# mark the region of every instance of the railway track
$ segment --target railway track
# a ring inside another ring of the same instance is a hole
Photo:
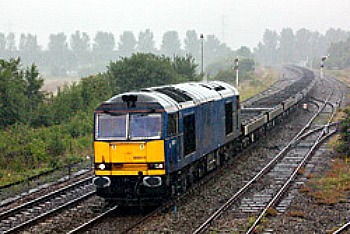
[[[276,209],[276,212],[284,212],[293,198],[289,198],[285,203],[278,205],[282,196],[286,195],[288,189],[300,172],[319,145],[324,140],[329,136],[336,132],[336,125],[331,123],[337,109],[337,104],[332,104],[330,100],[334,92],[334,88],[326,99],[321,104],[315,103],[319,109],[310,120],[282,150],[261,170],[223,205],[216,211],[198,228],[193,233],[204,233],[210,229],[215,230],[221,230],[230,231],[229,227],[221,227],[219,223],[228,223],[219,219],[224,216],[225,212],[246,213],[258,213],[254,221],[246,233],[253,233],[265,215],[273,209]],[[322,126],[316,126],[313,130],[313,125],[321,120],[317,119],[325,112],[328,117],[327,123]],[[327,109],[327,106],[331,106],[331,115]],[[240,203],[240,204],[233,209],[234,204]],[[335,103],[339,103],[341,98],[338,98]],[[264,184],[264,188],[260,188],[260,184]]]
[[[91,183],[92,177],[91,176],[82,180],[53,192],[35,199],[24,204],[9,209],[5,211],[0,214],[0,225],[1,223],[0,232],[3,233],[12,233],[17,232],[44,219],[50,215],[63,209],[68,206],[72,205],[95,194],[94,188]]]

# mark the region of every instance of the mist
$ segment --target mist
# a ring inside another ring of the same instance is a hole
[[[0,58],[20,57],[24,65],[34,63],[39,66],[40,71],[51,76],[85,76],[105,71],[110,60],[117,60],[136,52],[162,54],[169,57],[190,55],[200,64],[200,45],[204,46],[204,64],[206,72],[213,74],[220,68],[228,68],[233,57],[239,56],[244,58],[253,59],[263,65],[273,65],[286,63],[313,64],[321,56],[326,54],[330,45],[348,39],[350,29],[350,15],[347,11],[350,7],[350,1],[345,0],[329,1],[321,0],[317,1],[255,0],[245,1],[241,0],[231,1],[226,0],[210,1],[164,1],[156,0],[142,1],[136,0],[128,3],[124,1],[86,1],[78,0],[48,1],[36,0],[30,1],[10,0],[2,0],[2,6],[0,10]],[[213,64],[224,61],[224,65],[219,66]],[[203,43],[200,39],[200,34],[204,36]]]
[[[237,49],[241,46],[255,47],[261,39],[265,29],[280,31],[288,27],[296,31],[301,28],[306,28],[313,31],[317,31],[323,34],[330,28],[340,28],[346,30],[350,30],[348,9],[350,9],[350,1],[346,0],[327,1],[323,0],[310,0],[306,1],[300,0],[237,0],[233,1],[227,0],[210,1],[206,0],[200,1],[188,0],[172,1],[150,0],[146,1],[136,0],[130,2],[117,0],[118,1],[108,0],[101,1],[91,0],[76,0],[70,1],[66,0],[56,1],[32,0],[28,1],[14,0],[1,0],[0,19],[0,32],[8,33],[12,31],[16,34],[29,33],[37,35],[39,44],[47,45],[51,33],[63,32],[67,34],[71,34],[78,30],[94,35],[99,31],[104,31],[119,35],[126,31],[140,32],[149,28],[154,34],[156,45],[159,46],[164,32],[173,30],[178,31],[181,38],[185,37],[186,31],[192,29],[205,35],[213,34],[233,49]]]

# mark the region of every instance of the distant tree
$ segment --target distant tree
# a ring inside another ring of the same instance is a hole
[[[350,36],[347,41],[335,43],[331,44],[326,54],[330,54],[330,57],[327,59],[326,66],[329,67],[335,68],[342,69],[349,67],[350,67]]]
[[[4,58],[6,49],[6,39],[5,34],[0,32],[0,58]]]
[[[114,35],[112,33],[104,32],[99,31],[95,36],[93,46],[93,51],[94,63],[99,72],[105,70],[106,66],[107,66],[109,61],[117,58],[115,51],[115,45],[116,47]]]
[[[137,46],[137,50],[138,52],[147,53],[151,53],[155,54],[157,53],[157,49],[155,48],[155,44],[153,32],[150,31],[150,29],[146,29],[144,32],[140,32],[138,38]]]
[[[25,35],[26,34],[21,34],[19,44],[19,54],[21,58],[21,60],[24,65],[28,65],[33,63],[42,64],[42,53],[41,48],[38,43],[36,35],[29,34]]]
[[[17,50],[15,38],[15,34],[14,33],[10,33],[7,35],[6,42],[6,49],[8,53],[8,57],[15,57],[15,54]]]
[[[104,52],[110,52],[114,50],[115,48],[115,42],[114,35],[111,33],[98,31],[94,39],[94,43],[93,48],[96,52],[96,50]]]
[[[330,44],[334,43],[343,42],[347,40],[350,36],[350,32],[345,32],[347,31],[342,30],[339,28],[337,29],[331,28],[327,30],[324,36],[325,37],[325,41],[327,45],[327,48]]]
[[[192,38],[193,42],[193,47],[196,47],[195,41],[197,41],[200,49],[199,57],[196,61],[201,64],[201,59],[202,55],[201,51],[202,43],[203,43],[203,58],[204,72],[208,76],[215,76],[219,70],[226,68],[230,65],[228,61],[232,58],[233,52],[226,44],[221,42],[215,35],[207,35],[203,42],[199,39],[200,38],[196,39],[193,31],[188,31],[188,38]],[[185,43],[191,41],[188,39]]]
[[[120,36],[120,40],[118,44],[118,54],[123,57],[128,57],[132,55],[135,51],[137,42],[135,37],[132,31],[126,31],[121,35]]]
[[[73,60],[74,62],[73,57],[68,47],[67,38],[65,34],[63,33],[60,33],[56,34],[51,34],[49,38],[48,51],[47,50],[48,55],[49,63],[51,69],[51,73],[56,76],[64,76],[66,75],[68,70],[74,65]]]
[[[292,63],[294,61],[295,55],[295,38],[293,30],[290,28],[283,28],[280,34],[279,45],[279,51],[280,57],[282,64]]]
[[[247,47],[245,46],[241,46],[236,52],[236,53],[239,58],[248,58],[246,59],[252,58],[252,54],[251,50]]]
[[[164,55],[169,57],[173,57],[177,55],[181,55],[181,46],[178,34],[178,32],[174,31],[169,31],[165,33],[164,33],[161,46],[160,53]]]
[[[234,58],[236,57],[233,57],[228,59],[226,58],[221,58],[216,60],[210,64],[206,66],[205,71],[210,77],[215,77],[220,71],[227,70],[232,70],[234,65],[233,64]]]
[[[93,49],[96,53],[97,51],[99,52],[106,58],[111,58],[113,54],[113,52],[115,48],[115,39],[113,34],[111,33],[98,31],[94,39]]]
[[[325,42],[322,36],[319,32],[315,31],[316,32],[312,32],[311,36],[310,41],[311,46],[310,47],[312,56],[314,59],[317,58],[317,60],[323,56],[325,55],[326,49],[325,47],[324,49],[324,44]]]
[[[239,71],[242,72],[249,72],[254,71],[255,65],[255,61],[252,59],[244,58],[246,59],[243,59],[239,60]]]
[[[265,58],[265,54],[266,54],[264,45],[263,45],[261,41],[260,41],[257,46],[258,47],[254,47],[253,50],[254,58],[258,61],[264,63],[266,59]]]
[[[297,30],[295,37],[296,41],[296,56],[297,60],[303,60],[310,59],[312,58],[311,49],[311,39],[312,33],[308,30],[304,28]]]
[[[73,55],[77,65],[77,70],[80,72],[84,71],[84,69],[85,69],[91,65],[91,53],[90,42],[90,38],[88,34],[84,32],[80,34],[80,31],[76,31],[75,33],[71,35],[70,41],[70,45],[72,50]]]
[[[184,45],[185,53],[188,54],[192,55],[195,60],[196,60],[198,64],[200,60],[200,57],[201,43],[200,39],[195,30],[188,30],[186,33],[186,37],[184,40]]]
[[[223,54],[221,48],[222,45],[218,38],[213,35],[208,35],[206,36],[206,40],[204,43],[204,67],[205,67],[215,61],[219,58],[223,56]]]
[[[267,29],[266,29],[263,35],[263,39],[261,43],[259,43],[257,48],[255,52],[258,56],[258,58],[263,64],[268,65],[275,65],[277,62],[277,58],[278,38],[278,34],[274,31]]]

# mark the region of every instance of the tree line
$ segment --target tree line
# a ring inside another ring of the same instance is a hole
[[[177,31],[164,32],[160,48],[156,48],[153,32],[149,29],[139,32],[137,36],[131,31],[124,31],[119,37],[119,41],[111,32],[97,32],[93,38],[85,32],[77,31],[68,37],[65,33],[50,34],[47,49],[38,44],[37,35],[22,33],[17,39],[14,33],[5,34],[0,31],[0,58],[6,59],[20,57],[23,64],[28,65],[35,63],[43,74],[54,76],[78,76],[82,77],[106,71],[106,64],[110,61],[117,60],[123,57],[129,57],[136,52],[151,53],[168,57],[190,55],[194,58],[197,64],[201,64],[201,48],[203,44],[204,64],[205,72],[214,76],[224,66],[229,67],[233,63],[229,59],[240,55],[239,51],[245,54],[242,58],[253,58],[261,64],[273,66],[278,64],[295,63],[312,66],[318,66],[320,57],[327,55],[329,47],[333,44],[346,41],[350,33],[339,29],[331,28],[323,35],[316,31],[311,31],[304,28],[300,29],[295,32],[290,28],[283,28],[280,33],[266,28],[261,42],[251,51],[249,47],[243,46],[236,51],[220,41],[215,35],[206,35],[202,42],[199,34],[194,30],[187,30],[185,39],[181,40]]]
[[[346,41],[342,41],[337,43],[332,43],[329,48],[327,54],[328,56],[325,62],[325,66],[329,68],[338,69],[342,69],[350,67],[350,39],[349,37]]]
[[[323,35],[316,31],[311,31],[304,28],[300,29],[295,32],[290,28],[283,28],[279,34],[275,30],[266,29],[262,40],[254,50],[255,58],[263,64],[272,66],[278,64],[294,64],[301,63],[301,65],[307,65],[310,67],[319,67],[320,63],[321,57],[326,56],[330,53],[332,57],[333,52],[331,48],[332,44],[346,41],[350,36],[350,32],[339,29],[331,28]]]
[[[194,30],[187,30],[185,39],[182,42],[177,31],[169,31],[165,32],[159,49],[155,47],[154,33],[149,29],[139,33],[137,37],[132,31],[126,31],[120,34],[118,43],[113,33],[99,31],[93,38],[85,32],[76,31],[73,35],[68,36],[64,33],[50,34],[47,49],[43,49],[38,43],[37,36],[32,34],[20,34],[18,46],[15,33],[4,34],[0,32],[0,58],[8,59],[15,57],[21,57],[22,63],[28,65],[35,63],[43,73],[55,76],[77,75],[82,77],[100,72],[106,71],[106,65],[110,61],[118,60],[123,57],[129,57],[135,53],[151,53],[168,57],[190,55],[199,63],[200,61],[201,43],[203,43],[205,58],[205,66],[217,59],[233,52],[226,44],[221,42],[215,35],[206,35],[202,42],[199,34]]]

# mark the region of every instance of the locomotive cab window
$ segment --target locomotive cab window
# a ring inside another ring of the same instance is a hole
[[[129,135],[131,140],[136,139],[156,139],[160,138],[161,134],[161,114],[152,114],[136,113],[132,113],[134,114],[130,114],[130,118]]]
[[[184,122],[184,151],[185,155],[187,155],[195,151],[196,149],[196,137],[195,120],[195,116],[194,114],[190,114],[190,115],[185,116],[183,120]]]
[[[179,124],[178,123],[179,117],[178,113],[170,113],[172,114],[168,114],[168,130],[167,135],[169,136],[173,136],[177,134],[179,132],[178,129]]]
[[[96,131],[95,135],[96,139],[101,139],[105,140],[112,139],[126,139],[127,133],[127,115],[125,114],[118,114],[114,113],[104,114],[101,113],[96,116]]]
[[[225,104],[225,134],[228,135],[233,132],[233,115],[232,117],[233,107],[232,102],[230,102]]]
[[[96,115],[96,121],[95,138],[98,140],[125,140],[129,139],[131,140],[154,139],[160,139],[161,135],[161,127],[162,125],[161,114],[137,113],[124,114],[114,113],[102,113]]]

